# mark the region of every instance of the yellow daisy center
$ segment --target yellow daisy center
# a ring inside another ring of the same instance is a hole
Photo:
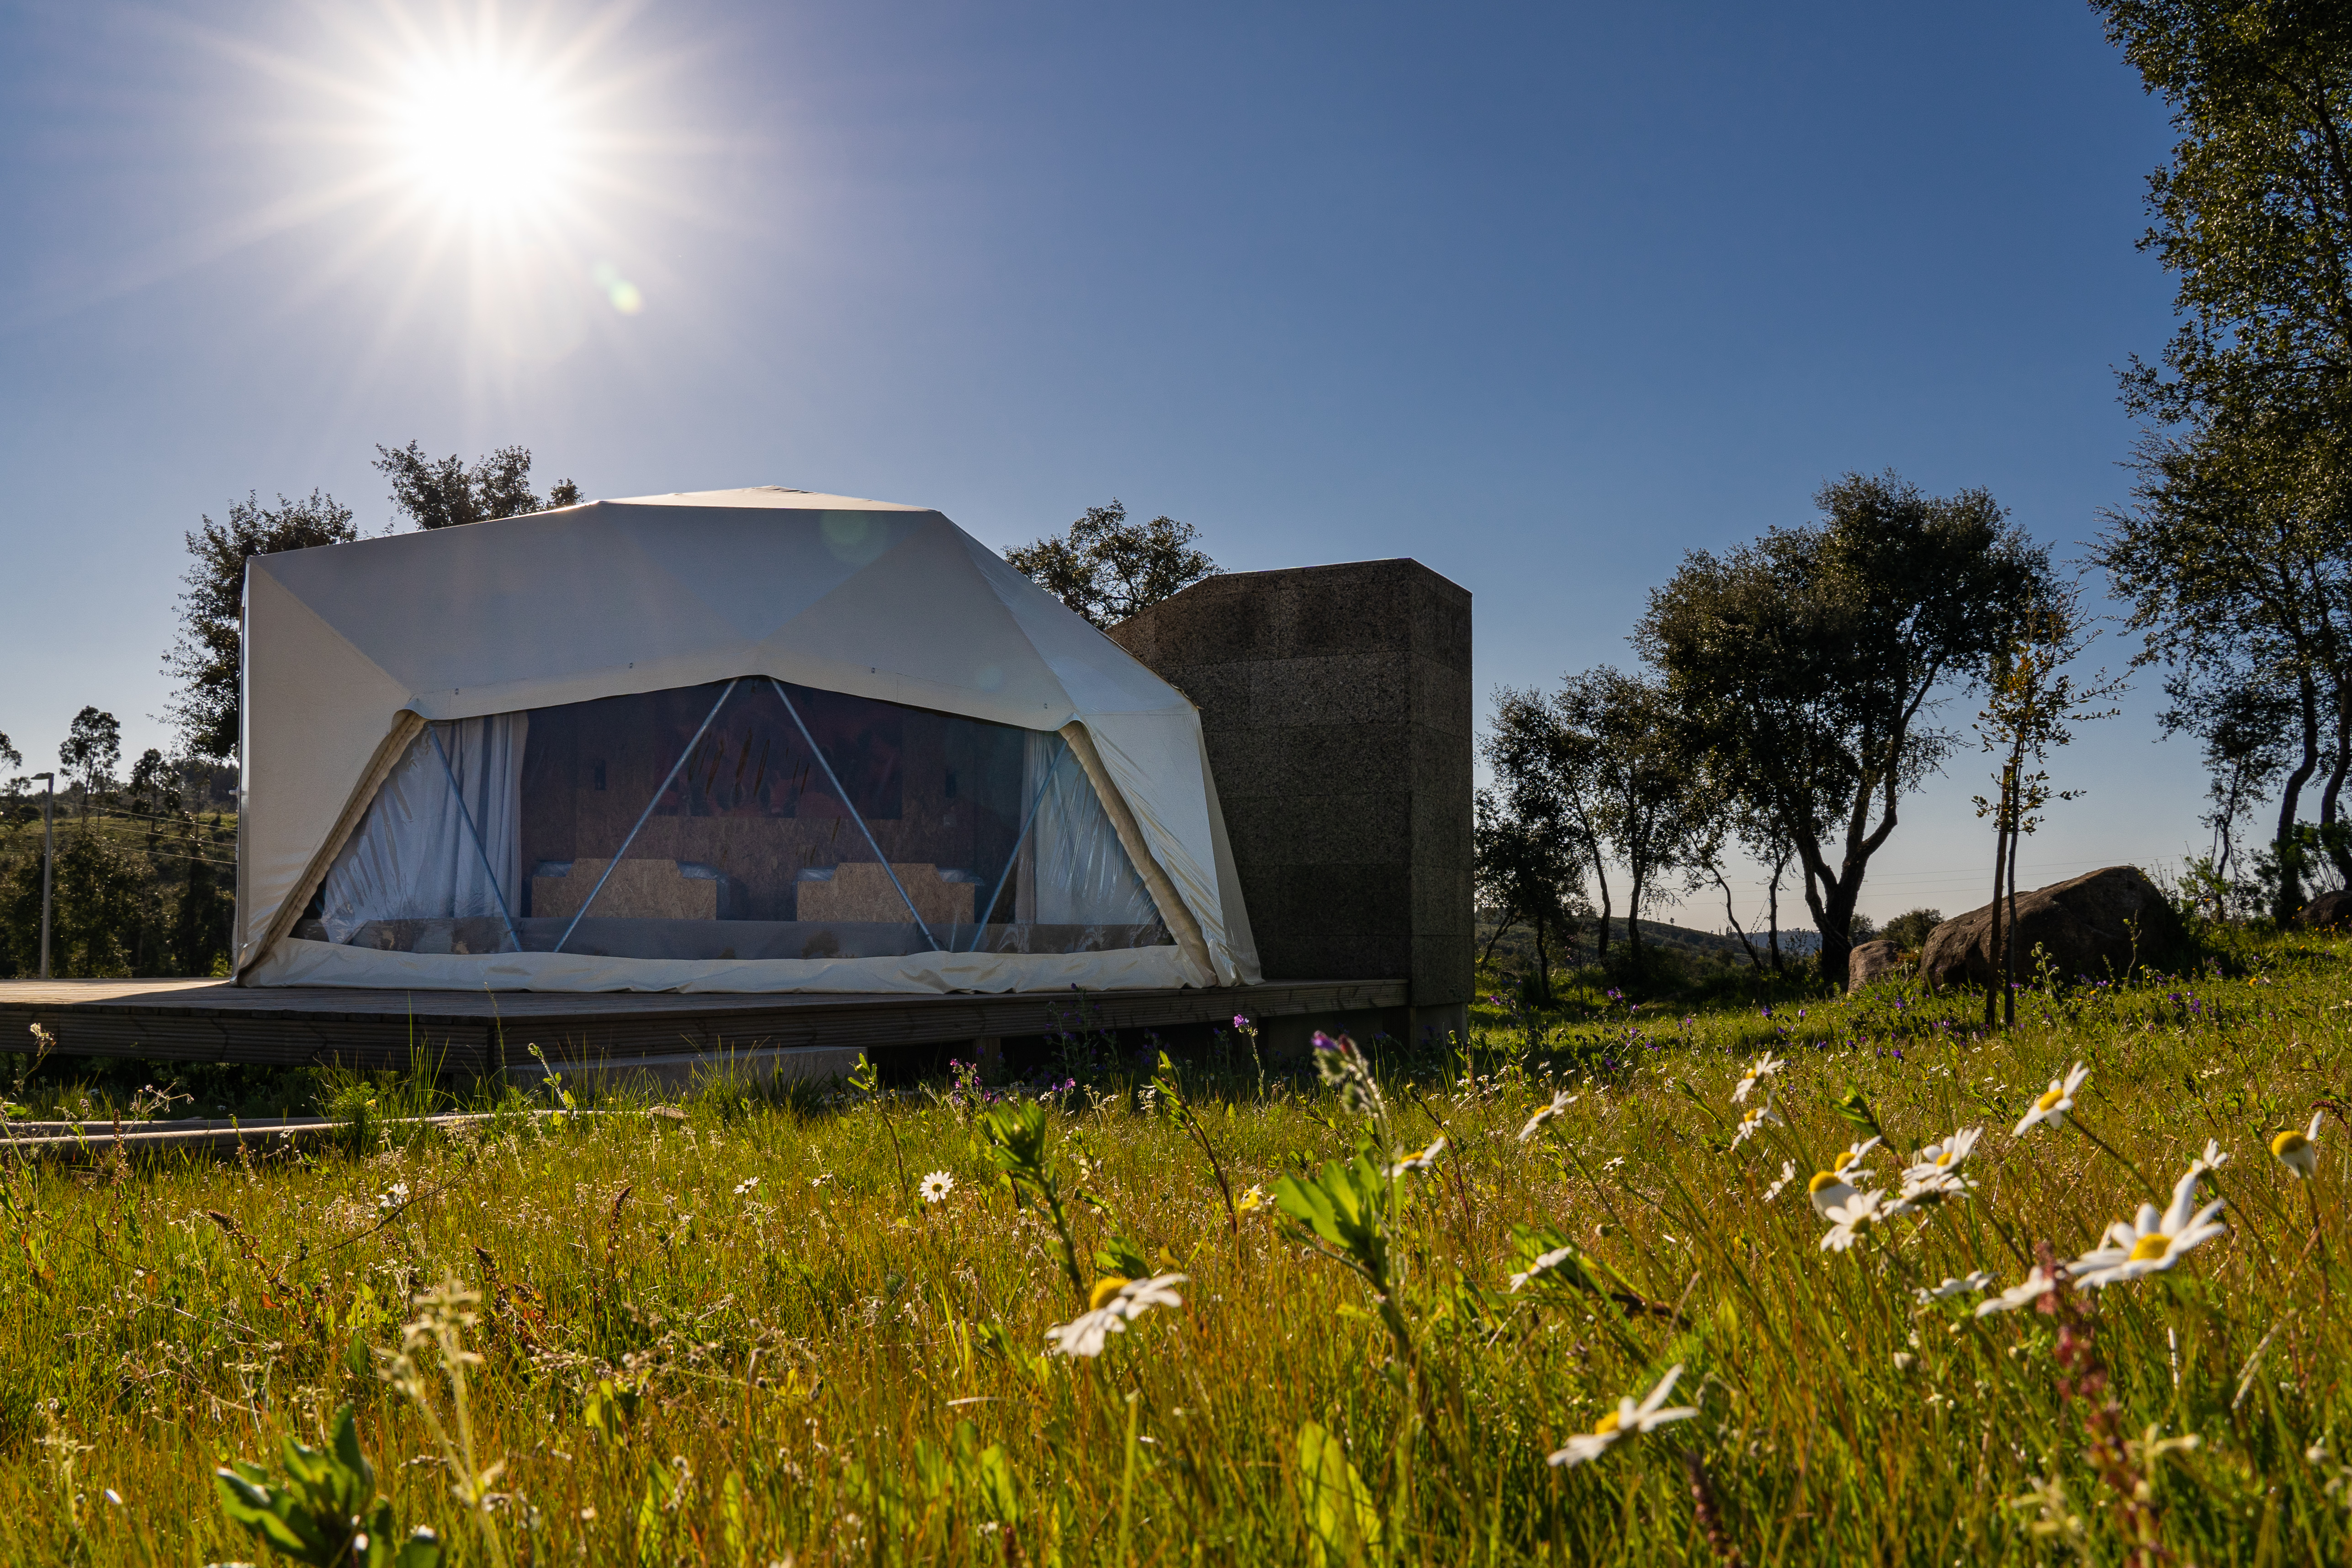
[[[1119,1290],[1131,1282],[1124,1277],[1109,1276],[1097,1279],[1092,1288],[1089,1298],[1089,1310],[1098,1310],[1117,1296]]]
[[[1946,1167],[1951,1164],[1957,1157],[1955,1150],[1946,1149],[1937,1152],[1934,1163],[1940,1168]]]
[[[2065,1096],[2062,1088],[2054,1085],[2036,1100],[2036,1110],[2046,1112],[2055,1107]]]
[[[1833,1169],[1840,1173],[1861,1156],[1850,1150],[1840,1153],[1833,1162]]]
[[[1816,1173],[1810,1179],[1808,1190],[1809,1194],[1817,1194],[1828,1186],[1842,1184],[1842,1178],[1836,1173],[1830,1171],[1823,1171]]]
[[[2299,1152],[2310,1145],[2310,1141],[2301,1131],[2290,1130],[2278,1134],[2272,1142],[2271,1151],[2274,1156],[2282,1158]]]
[[[1618,1430],[1620,1426],[1620,1412],[1613,1410],[1602,1417],[1593,1429],[1594,1435],[1599,1436],[1611,1434]]]
[[[2152,1234],[2139,1238],[2131,1250],[2128,1259],[2133,1262],[2152,1260],[2165,1257],[2168,1252],[2172,1238],[2161,1234]]]

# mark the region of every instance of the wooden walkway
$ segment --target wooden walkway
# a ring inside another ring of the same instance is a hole
[[[402,1067],[423,1050],[456,1071],[535,1070],[531,1044],[557,1066],[633,1066],[738,1054],[769,1059],[788,1052],[854,1053],[1037,1037],[1088,1026],[1118,1031],[1130,1050],[1144,1031],[1198,1033],[1243,1013],[1286,1038],[1316,1027],[1370,1032],[1402,1015],[1408,985],[1403,981],[1283,982],[1247,987],[987,994],[907,994],[390,991],[315,987],[239,987],[220,980],[0,981],[0,1049],[25,1050],[36,1023],[57,1037],[59,1053],[206,1061]]]

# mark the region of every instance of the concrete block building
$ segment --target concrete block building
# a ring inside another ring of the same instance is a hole
[[[1382,1025],[1402,1038],[1465,1027],[1474,969],[1472,802],[1473,730],[1471,594],[1415,561],[1401,559],[1213,576],[1110,629],[1114,640],[1199,706],[1217,790],[1266,980],[1408,978],[1411,1003]]]

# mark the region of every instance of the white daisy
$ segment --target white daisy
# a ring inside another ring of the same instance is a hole
[[[951,1174],[943,1171],[935,1171],[924,1176],[919,1186],[920,1196],[924,1202],[936,1204],[944,1200],[953,1190],[955,1184]]]
[[[1054,1352],[1073,1357],[1097,1358],[1105,1347],[1109,1334],[1125,1332],[1126,1324],[1153,1306],[1176,1307],[1183,1304],[1171,1287],[1187,1281],[1188,1276],[1178,1273],[1124,1282],[1104,1304],[1084,1313],[1068,1324],[1049,1327],[1046,1335]]]
[[[1767,1124],[1786,1126],[1785,1120],[1774,1109],[1769,1090],[1765,1104],[1745,1112],[1731,1141],[1731,1147],[1735,1149],[1759,1132]]]
[[[1843,1204],[1826,1211],[1825,1215],[1832,1224],[1820,1243],[1823,1249],[1844,1251],[1884,1223],[1910,1211],[1909,1205],[1900,1201],[1889,1202],[1882,1193],[1866,1190],[1855,1192]]]
[[[2031,1268],[2025,1279],[2019,1284],[1978,1305],[1974,1312],[1979,1318],[2011,1310],[2029,1304],[2056,1289],[2055,1279],[2037,1264]]]
[[[2219,1169],[2227,1160],[2229,1156],[2221,1151],[2217,1142],[2209,1138],[2200,1155],[2191,1163],[2190,1173],[2192,1176],[2202,1172]]]
[[[1553,1268],[1574,1255],[1577,1248],[1571,1244],[1539,1255],[1533,1259],[1526,1271],[1511,1276],[1510,1289],[1516,1293],[1530,1280]]]
[[[1417,1153],[1404,1158],[1391,1167],[1389,1173],[1392,1178],[1407,1172],[1423,1172],[1432,1168],[1446,1146],[1447,1139],[1442,1134],[1431,1144]]]
[[[2142,1205],[2131,1224],[2117,1222],[2108,1227],[2103,1246],[2076,1258],[2071,1268],[2084,1287],[2094,1289],[2137,1280],[2149,1274],[2168,1269],[2185,1254],[2228,1229],[2219,1217],[2226,1204],[2219,1198],[2199,1209],[2196,1205],[2200,1180],[2208,1167],[2201,1159],[2177,1183],[2172,1202],[2160,1215],[2153,1205]]]
[[[1948,1140],[1922,1146],[1918,1151],[1912,1164],[1903,1173],[1906,1180],[1920,1179],[1954,1169],[1966,1160],[1981,1136],[1982,1129],[1979,1127],[1956,1131]]]
[[[2322,1129],[2324,1112],[2315,1111],[2306,1130],[2299,1132],[2291,1129],[2281,1132],[2271,1142],[2270,1150],[2274,1158],[2300,1177],[2307,1180],[2315,1173],[2317,1160],[2316,1141]]]
[[[1549,1105],[1538,1109],[1527,1121],[1518,1134],[1518,1141],[1523,1143],[1528,1141],[1546,1124],[1564,1112],[1580,1097],[1566,1090],[1557,1091]]]
[[[2063,1126],[2065,1113],[2074,1109],[2075,1093],[2088,1076],[2089,1068],[2077,1062],[2062,1081],[2053,1079],[2049,1088],[2035,1102],[2013,1130],[2013,1136],[2021,1137],[2036,1124],[2045,1123],[2054,1128]]]
[[[1811,1178],[1808,1188],[1809,1200],[1817,1212],[1826,1217],[1832,1208],[1843,1205],[1857,1190],[1832,1171],[1820,1171]]]
[[[1922,1305],[1948,1300],[1960,1295],[1979,1293],[1990,1288],[1994,1281],[1994,1275],[1979,1269],[1963,1278],[1946,1278],[1940,1285],[1931,1288],[1919,1288],[1916,1293]]]
[[[1779,1179],[1769,1185],[1764,1195],[1764,1201],[1769,1204],[1776,1199],[1793,1179],[1796,1170],[1795,1163],[1784,1161]]]
[[[752,1175],[732,1188],[734,1195],[741,1196],[753,1193],[759,1185],[761,1178],[757,1175]]]
[[[1550,1466],[1571,1467],[1597,1458],[1620,1441],[1697,1415],[1696,1406],[1662,1408],[1684,1367],[1676,1363],[1638,1406],[1631,1397],[1621,1397],[1617,1410],[1603,1417],[1591,1433],[1570,1436],[1566,1447],[1548,1456]]]
[[[1898,1195],[1902,1203],[1923,1206],[1962,1196],[1974,1190],[1975,1182],[1958,1171],[1950,1168],[1921,1165],[1907,1170]]]
[[[1786,1066],[1786,1060],[1776,1058],[1768,1051],[1749,1066],[1732,1091],[1731,1099],[1736,1103],[1744,1101],[1752,1089],[1765,1078],[1777,1074]]]
[[[1851,1145],[1832,1161],[1832,1169],[1842,1175],[1846,1174],[1851,1167],[1854,1167],[1884,1141],[1880,1136],[1874,1135],[1864,1142]]]

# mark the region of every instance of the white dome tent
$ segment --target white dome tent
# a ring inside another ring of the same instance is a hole
[[[978,992],[1253,984],[1262,978],[1194,708],[1181,694],[936,510],[770,488],[643,498],[255,558],[247,577],[237,903],[239,984],[477,991]]]

